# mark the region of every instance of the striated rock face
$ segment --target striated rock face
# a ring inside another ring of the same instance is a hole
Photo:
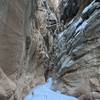
[[[52,76],[54,81],[53,86],[54,91],[58,89],[63,93],[69,95],[73,95],[77,97],[81,100],[86,100],[83,98],[92,98],[100,99],[100,41],[100,1],[98,0],[54,0],[1,0],[0,3],[0,100],[22,100],[24,96],[28,93],[29,90],[37,85],[45,82],[49,76]],[[13,87],[10,86],[13,84]]]
[[[100,26],[99,28],[100,20],[100,2],[94,0],[87,6],[85,8],[79,15],[68,24],[67,23],[67,28],[61,33],[59,33],[57,41],[58,41],[58,45],[55,50],[56,54],[56,68],[55,68],[58,74],[57,76],[59,77],[58,80],[61,78],[62,81],[63,79],[63,82],[60,81],[60,86],[62,86],[62,89],[61,87],[59,88],[63,91],[62,92],[66,93],[71,94],[71,95],[75,93],[70,93],[74,91],[76,92],[78,87],[79,90],[83,90],[82,89],[81,87],[85,88],[85,93],[87,90],[88,94],[90,92],[96,92],[98,91],[91,89],[93,88],[90,83],[91,78],[95,78],[100,76],[100,63],[99,59],[100,35]],[[99,78],[98,80],[100,80]],[[65,85],[62,85],[63,84]]]
[[[16,71],[17,67],[18,64],[19,66],[21,55],[22,49],[20,48],[23,48],[24,34],[24,7],[25,7],[22,0],[20,1],[16,1],[16,2],[12,0],[13,1],[5,0],[1,0],[0,7],[0,65],[1,67],[7,75],[9,75]]]
[[[37,84],[43,83],[44,81],[44,76],[43,59],[42,52],[45,51],[45,46],[43,38],[39,31],[33,31],[33,28],[35,28],[34,24],[36,23],[35,16],[36,6],[35,0],[14,0],[16,1],[10,0],[1,0],[0,3],[0,68],[2,68],[3,72],[7,75],[9,80],[12,79],[17,86],[18,87],[14,90],[13,91],[13,95],[12,98],[10,93],[10,96],[8,93],[8,89],[11,87],[8,85],[7,89],[3,89],[5,93],[4,94],[2,90],[2,94],[0,91],[0,100],[4,97],[5,99],[7,96],[7,100],[8,100],[11,96],[11,99],[12,100],[16,99],[18,100],[22,100],[23,94],[27,92],[29,89]],[[5,88],[6,83],[7,81],[7,85],[9,83],[6,79],[3,81],[1,77],[0,79],[0,83],[1,81],[0,88]],[[5,82],[5,84],[3,87],[3,82]],[[35,5],[32,4],[34,4],[35,2]],[[32,81],[34,80],[35,82]],[[15,96],[14,94],[15,92]]]

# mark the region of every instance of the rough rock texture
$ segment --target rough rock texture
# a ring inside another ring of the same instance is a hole
[[[1,0],[0,3],[0,66],[6,75],[14,81],[17,86],[16,92],[14,89],[15,94],[11,99],[17,98],[17,100],[22,100],[22,94],[24,89],[26,91],[29,86],[34,86],[43,82],[44,82],[44,72],[42,60],[42,51],[46,50],[43,42],[43,38],[39,32],[35,30],[36,31],[33,31],[34,23],[36,23],[35,16],[34,14],[36,10],[36,8],[33,4],[37,1],[29,0],[15,0],[17,1],[9,0]],[[2,83],[0,85],[1,88],[5,88],[2,85],[3,82],[1,78],[0,77]],[[36,82],[32,83],[34,78]],[[3,96],[7,95],[8,97],[8,94],[6,94]],[[32,85],[30,84],[33,83]],[[26,90],[25,89],[23,88],[26,88]],[[4,90],[6,93],[5,89]],[[1,96],[1,92],[0,94]],[[1,97],[0,99],[1,100]]]
[[[98,0],[40,0],[1,0],[0,3],[0,100],[15,100],[13,99],[21,100],[27,93],[31,88],[46,81],[49,76],[52,76],[54,80],[54,84],[53,88],[54,90],[59,89],[63,93],[69,95],[73,95],[77,97],[81,100],[86,100],[82,98],[92,98],[100,99],[100,1]],[[10,85],[13,84],[13,87]],[[7,87],[4,86],[7,85]]]
[[[20,61],[19,57],[20,58],[22,50],[21,47],[23,48],[24,28],[24,5],[22,0],[20,1],[16,1],[16,2],[12,0],[13,1],[5,0],[1,0],[0,7],[0,56],[1,54],[0,59],[0,65],[4,71],[7,75],[11,74],[16,71],[17,65],[18,65]]]
[[[6,76],[2,69],[0,69],[0,99],[3,100],[10,98],[11,95],[13,95],[13,93],[16,89],[16,84],[10,79]],[[4,98],[6,99],[1,99]]]
[[[65,29],[61,34],[60,32],[57,39],[58,43],[58,47],[57,45],[55,51],[57,53],[56,56],[56,67],[55,69],[58,74],[57,75],[58,79],[64,80],[60,83],[62,87],[62,92],[66,93],[67,94],[71,94],[71,90],[72,92],[75,91],[76,93],[76,89],[78,89],[82,90],[81,86],[82,87],[85,88],[85,91],[90,92],[96,92],[98,91],[100,93],[98,90],[95,90],[93,88],[90,81],[93,78],[100,77],[100,63],[99,59],[100,43],[100,26],[99,28],[100,20],[100,2],[98,1],[92,1],[79,15],[75,18],[68,24],[67,24]],[[98,89],[99,89],[100,85],[99,84]],[[62,84],[66,84],[67,85],[62,85]],[[99,78],[96,80],[100,80]],[[72,94],[74,94],[73,92]]]

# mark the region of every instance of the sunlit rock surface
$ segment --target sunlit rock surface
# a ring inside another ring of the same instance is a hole
[[[96,88],[91,92],[91,88],[94,88],[92,87],[90,82],[91,78],[96,78],[97,76],[99,81],[100,79],[100,59],[99,55],[100,56],[99,52],[100,50],[100,26],[99,28],[100,20],[100,1],[93,0],[90,4],[86,6],[80,14],[80,15],[77,16],[77,18],[72,19],[72,21],[68,24],[63,32],[59,33],[57,42],[58,46],[56,44],[56,63],[57,67],[55,67],[58,77],[58,81],[61,87],[62,87],[61,90],[65,93],[67,94],[68,92],[71,94],[75,94],[72,92],[77,90],[82,91],[85,89],[86,90],[85,93],[92,93]],[[62,81],[62,83],[59,79],[60,77]],[[80,88],[83,87],[84,89]],[[99,93],[100,95],[100,92],[98,92]],[[75,95],[77,96],[76,93]],[[68,85],[65,85],[66,84]],[[66,87],[63,87],[64,86]]]

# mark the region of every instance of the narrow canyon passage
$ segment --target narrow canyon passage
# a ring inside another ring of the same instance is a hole
[[[51,89],[47,88],[48,96],[51,97],[48,94],[62,95],[67,97],[68,96],[73,97],[73,99],[67,99],[70,100],[76,100],[76,98],[80,100],[100,100],[100,0],[13,0],[1,0],[0,3],[0,100],[22,100],[31,93],[33,95],[35,94],[31,90],[39,86],[44,86],[48,83],[48,79],[52,77],[52,82]],[[40,95],[44,91],[39,90]],[[54,100],[56,100],[56,96],[54,96]],[[43,100],[45,99],[43,96]],[[27,100],[29,99],[24,99]]]

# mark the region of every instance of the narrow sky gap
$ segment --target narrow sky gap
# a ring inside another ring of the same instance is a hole
[[[47,82],[47,83],[44,84],[36,87],[37,88],[33,88],[29,94],[23,99],[26,100],[79,100],[77,98],[70,96],[66,96],[60,93],[60,91],[54,92],[54,91],[50,89],[52,85],[52,78],[49,78]]]

